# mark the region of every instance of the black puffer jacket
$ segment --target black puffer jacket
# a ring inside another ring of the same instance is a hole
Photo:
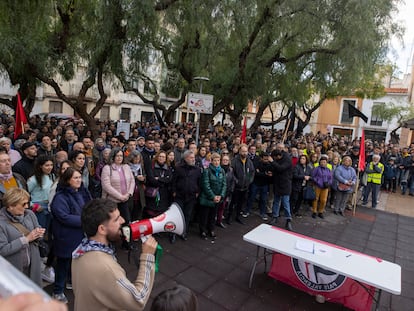
[[[239,155],[238,155],[232,160],[232,165],[236,182],[235,187],[236,190],[243,191],[248,189],[250,184],[253,182],[255,173],[255,169],[252,161],[248,158],[246,159],[245,163],[242,162]]]
[[[291,195],[292,183],[293,167],[292,163],[291,158],[288,153],[282,151],[282,159],[276,160],[272,163],[273,169],[273,173],[274,193],[279,196],[286,195]]]
[[[194,197],[200,193],[201,172],[199,167],[195,166],[188,165],[187,163],[183,161],[178,165],[176,167],[173,179],[172,187],[173,191],[176,195],[176,199],[181,199],[185,201]]]

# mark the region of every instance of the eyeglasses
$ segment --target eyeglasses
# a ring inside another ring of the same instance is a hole
[[[112,143],[118,143],[118,140],[111,140]]]

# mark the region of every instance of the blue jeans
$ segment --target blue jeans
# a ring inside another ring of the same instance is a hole
[[[279,217],[280,207],[280,202],[282,201],[283,206],[285,214],[285,218],[288,220],[290,220],[292,219],[290,209],[290,196],[288,195],[281,195],[274,194],[274,200],[272,210],[272,215],[274,218]]]
[[[65,258],[57,257],[57,261],[55,271],[55,280],[53,292],[55,294],[60,294],[64,292],[65,285],[67,278],[71,283],[71,258]]]
[[[266,205],[268,194],[269,189],[269,185],[265,185],[261,186],[252,183],[250,189],[247,205],[246,212],[249,213],[254,202],[257,194],[259,194],[259,205],[260,215],[263,216],[266,212]]]

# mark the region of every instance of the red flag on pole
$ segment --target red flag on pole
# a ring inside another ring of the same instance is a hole
[[[17,139],[23,132],[24,134],[24,124],[27,123],[27,119],[25,114],[19,93],[17,93],[17,101],[15,113],[15,124],[14,139]]]
[[[360,150],[359,157],[358,170],[360,171],[364,171],[365,169],[365,140],[364,129],[362,129],[362,132],[360,144]]]
[[[241,143],[245,143],[244,144],[246,143],[247,127],[246,121],[246,117],[244,117],[244,121],[242,130],[241,139]]]

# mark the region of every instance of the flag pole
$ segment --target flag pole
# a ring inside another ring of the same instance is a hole
[[[284,143],[287,137],[288,132],[291,121],[291,118],[289,118],[288,121],[285,132],[284,133],[282,140],[282,143]]]
[[[360,181],[359,174],[360,171],[358,167],[357,176],[356,185],[355,189],[355,193],[352,204],[353,206],[353,216],[355,216],[356,211],[356,207],[358,199],[358,194]]]

